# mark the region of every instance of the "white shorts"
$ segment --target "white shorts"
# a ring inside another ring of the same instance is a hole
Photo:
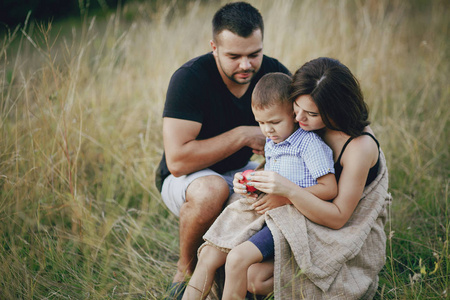
[[[229,171],[223,174],[220,174],[210,169],[204,169],[190,174],[177,177],[170,175],[164,180],[162,187],[161,195],[164,202],[171,212],[178,216],[179,216],[180,211],[182,204],[184,204],[186,200],[186,191],[188,187],[195,179],[206,176],[214,175],[222,177],[227,183],[230,191],[230,195],[234,193],[233,188],[233,181],[235,173],[244,171],[248,169],[254,169],[260,164],[254,161],[250,161],[247,165],[240,169],[234,170]]]

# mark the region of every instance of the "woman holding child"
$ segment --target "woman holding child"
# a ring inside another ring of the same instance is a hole
[[[248,184],[268,195],[264,197],[250,196],[255,198],[253,208],[264,220],[273,236],[275,253],[273,258],[251,265],[248,271],[247,290],[255,294],[267,295],[273,292],[276,299],[371,299],[375,295],[378,284],[378,274],[384,265],[386,236],[384,230],[386,206],[390,199],[388,192],[388,175],[384,156],[369,126],[367,107],[357,80],[346,66],[336,60],[328,58],[318,58],[305,64],[294,74],[290,88],[290,99],[294,105],[295,119],[303,130],[316,132],[333,151],[334,167],[338,190],[337,196],[332,201],[325,201],[274,171],[256,171],[251,174]],[[239,262],[239,257],[229,254],[226,260],[226,274],[247,271]],[[246,186],[238,182],[243,176],[239,173],[235,175],[234,188],[236,194],[248,195]],[[219,218],[205,236],[212,236],[224,218]],[[220,243],[213,244],[214,248],[221,248]],[[241,293],[237,299],[243,299]]]

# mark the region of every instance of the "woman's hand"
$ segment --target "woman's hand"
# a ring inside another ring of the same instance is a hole
[[[266,195],[257,201],[252,205],[255,211],[259,214],[263,214],[267,211],[284,205],[291,204],[291,202],[287,198],[280,196],[279,196],[267,194]]]
[[[256,171],[249,174],[251,175],[246,177],[249,182],[248,185],[252,186],[261,191],[267,194],[275,195],[284,197],[289,198],[289,195],[292,190],[298,188],[298,186],[286,178],[273,171]]]
[[[246,185],[239,182],[241,180],[243,180],[242,172],[237,172],[239,173],[236,173],[233,180],[234,192],[245,196],[248,197],[255,198],[259,195],[256,193],[251,193],[247,191]]]

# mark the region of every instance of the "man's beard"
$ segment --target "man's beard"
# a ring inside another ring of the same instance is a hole
[[[227,78],[233,82],[238,84],[243,85],[250,83],[256,73],[256,72],[253,68],[245,71],[240,71],[236,72],[231,75],[230,75],[226,72],[222,66],[220,59],[219,58],[219,63],[220,67]],[[250,74],[250,76],[242,81],[240,81],[234,76],[238,74],[242,74],[242,73],[246,74]]]
[[[255,71],[253,70],[248,70],[250,71],[238,72],[235,73],[230,77],[225,73],[228,78],[234,82],[238,84],[240,84],[244,85],[250,83],[253,78],[255,74]],[[235,75],[239,74],[243,74],[242,73],[246,74],[250,74],[249,78],[243,79],[245,81],[238,81],[238,79],[236,79]]]

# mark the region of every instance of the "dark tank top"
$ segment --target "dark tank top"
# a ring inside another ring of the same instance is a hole
[[[341,158],[347,146],[353,139],[353,137],[350,137],[346,142],[343,147],[339,156],[338,159],[334,165],[335,171],[336,180],[339,181],[340,176],[343,169],[343,168],[340,163]],[[369,185],[376,177],[378,173],[379,165],[379,156],[378,154],[378,159],[376,163],[373,167],[370,168],[366,182],[365,186]],[[367,135],[371,137],[376,143],[378,147],[378,149],[380,148],[379,143],[375,137],[371,134],[367,132],[363,132],[362,135]]]

